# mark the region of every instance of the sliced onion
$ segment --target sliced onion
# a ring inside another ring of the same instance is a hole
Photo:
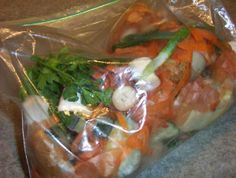
[[[121,39],[125,38],[126,36],[131,35],[137,33],[137,29],[133,28],[130,28],[128,29],[122,34]]]
[[[191,79],[193,80],[197,78],[199,74],[200,75],[202,73],[206,66],[206,62],[204,56],[199,52],[195,51],[193,52],[192,61],[192,68]]]
[[[92,111],[86,106],[81,103],[81,99],[80,99],[81,97],[79,93],[77,94],[79,98],[77,101],[73,102],[66,100],[62,97],[61,97],[58,108],[58,111],[62,111],[71,112],[69,111],[81,113],[88,115],[91,115]]]
[[[138,80],[138,82],[136,84],[139,88],[144,90],[148,91],[152,90],[156,88],[160,85],[160,81],[159,77],[155,74],[154,73],[145,78],[145,80],[140,80],[140,79],[142,76],[143,72],[145,68],[152,60],[148,57],[143,57],[135,59],[129,63],[130,66],[132,74],[132,78]]]
[[[113,106],[114,104],[115,108],[119,110],[120,111],[126,111],[133,107],[137,101],[137,94],[134,88],[133,88],[129,86],[124,86],[117,88],[114,92],[112,98]]]
[[[127,176],[132,174],[135,170],[137,170],[140,164],[141,160],[141,152],[138,150],[133,150],[130,154],[126,156],[126,157],[122,162],[119,167],[118,174],[118,175],[120,178],[124,177],[128,177]]]
[[[229,44],[234,52],[236,52],[236,41],[230,41]]]

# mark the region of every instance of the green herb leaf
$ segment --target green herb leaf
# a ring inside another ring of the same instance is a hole
[[[103,91],[100,88],[101,81],[95,80],[92,76],[94,72],[93,65],[103,67],[106,63],[107,59],[105,60],[98,60],[88,59],[84,57],[79,54],[71,54],[67,48],[63,48],[58,54],[52,54],[46,57],[31,56],[31,60],[35,62],[34,66],[29,68],[26,70],[27,74],[23,83],[24,90],[21,91],[21,96],[25,98],[25,90],[29,96],[35,94],[44,96],[50,104],[49,113],[57,115],[61,119],[61,123],[66,126],[73,120],[73,118],[61,112],[58,112],[57,108],[61,95],[65,99],[73,102],[79,100],[78,93],[81,95],[81,101],[86,105],[96,106],[101,103],[108,107],[111,102],[111,98],[112,90],[108,89]],[[120,64],[117,58],[116,64]]]
[[[100,100],[95,91],[90,91],[89,89],[83,88],[81,89],[82,99],[82,103],[86,104],[97,105],[100,103]]]
[[[98,92],[96,93],[99,98],[105,106],[109,106],[111,104],[112,100],[112,93],[113,93],[112,89],[107,89],[101,92]]]
[[[53,84],[54,80],[55,82],[59,82],[59,80],[60,80],[56,73],[47,68],[43,68],[40,74],[39,75],[38,81],[38,85],[37,85],[39,89],[43,89],[47,84]]]
[[[63,94],[63,98],[69,101],[72,101],[73,102],[78,100],[79,98],[77,94],[78,92],[78,86],[74,85],[70,85],[72,86],[68,86],[64,88]]]
[[[55,114],[59,117],[60,121],[64,124],[63,125],[67,127],[68,126],[73,122],[73,117],[69,115],[67,115],[63,112],[58,112]]]

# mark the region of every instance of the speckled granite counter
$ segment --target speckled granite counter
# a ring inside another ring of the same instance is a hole
[[[219,178],[232,178],[236,177],[236,106],[230,110],[228,114],[224,116],[218,121],[205,130],[201,131],[189,140],[172,151],[161,160],[136,177],[143,178]],[[12,121],[0,113],[0,147],[1,151],[0,156],[0,178],[22,178],[26,177],[23,171],[25,167],[24,160],[24,156],[22,150],[21,140],[20,125],[20,121]],[[42,8],[39,14],[46,14],[50,9],[50,12],[57,12],[58,10],[54,3],[60,4],[60,10],[76,5],[76,1],[66,1],[69,3],[65,3],[65,0],[56,0],[49,4],[49,1],[43,0],[38,1],[34,0],[32,1],[27,1],[31,3],[41,4]],[[7,13],[10,13],[9,8],[17,8],[15,4],[21,2],[20,0],[12,0],[10,1],[0,0],[0,19],[4,20],[8,17]],[[233,18],[236,23],[236,2],[233,0],[224,0],[225,5],[233,15]],[[22,13],[29,14],[26,8],[17,13]],[[48,5],[44,5],[46,1]],[[32,8],[28,10],[32,12]],[[24,14],[21,16],[25,18]]]

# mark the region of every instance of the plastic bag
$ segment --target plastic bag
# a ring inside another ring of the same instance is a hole
[[[24,131],[25,148],[31,177],[124,177],[136,175],[155,160],[159,159],[170,149],[189,138],[197,131],[203,129],[221,115],[233,104],[235,88],[235,54],[228,45],[219,41],[210,31],[213,27],[216,32],[225,31],[219,37],[232,40],[235,34],[235,28],[223,7],[217,3],[199,2],[190,3],[185,1],[158,2],[154,1],[119,1],[111,5],[62,22],[48,24],[64,30],[58,30],[46,27],[4,27],[0,28],[1,47],[0,54],[1,77],[0,91],[6,96],[15,100],[20,95],[22,99],[22,113],[24,124]],[[135,47],[131,46],[121,47],[127,39],[137,43]],[[158,39],[145,41],[144,37],[156,34]],[[183,27],[176,18],[188,25],[196,27],[190,29]],[[151,58],[163,62],[151,63]],[[202,45],[194,46],[191,40]],[[141,42],[136,40],[137,36],[142,38]],[[123,19],[130,19],[128,23]],[[109,12],[109,16],[103,15]],[[157,27],[161,31],[155,31]],[[91,18],[96,14],[96,18]]]

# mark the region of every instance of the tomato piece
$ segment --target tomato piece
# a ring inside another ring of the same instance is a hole
[[[97,168],[94,164],[87,161],[78,161],[78,162],[75,167],[75,173],[77,174],[76,178],[101,178],[104,176],[101,176]]]
[[[174,104],[175,120],[178,124],[186,122],[185,121],[190,111],[194,110],[196,111],[203,112],[214,111],[218,105],[220,96],[218,90],[212,87],[213,83],[213,81],[208,79],[205,79],[201,77],[200,77],[194,81],[187,84],[181,91],[176,100]]]
[[[192,107],[198,109],[196,110],[204,112],[208,111],[213,110],[215,109],[212,109],[212,105],[214,105],[219,102],[219,95],[218,90],[212,87],[213,84],[211,80],[204,79],[201,77],[200,76],[197,80],[186,85],[182,90],[179,96],[179,97],[183,99],[184,103],[185,103]]]
[[[217,58],[215,63],[212,65],[211,69],[213,74],[212,74],[214,79],[220,82],[222,82],[227,79],[231,79],[235,81],[236,79],[236,53],[231,50],[224,50],[222,54]]]
[[[96,168],[99,173],[100,176],[101,174],[101,177],[108,177],[114,174],[117,170],[119,166],[121,161],[122,151],[121,149],[113,149],[113,150],[105,152],[102,153],[94,157],[89,160],[88,161],[88,162],[93,164]]]

